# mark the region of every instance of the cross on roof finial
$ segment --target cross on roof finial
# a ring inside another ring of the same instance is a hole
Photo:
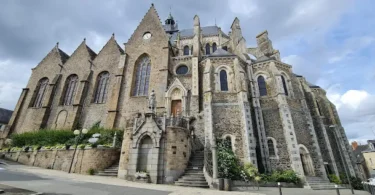
[[[56,43],[56,48],[60,47],[59,46],[59,42]]]
[[[112,33],[112,37],[115,37],[115,33]]]

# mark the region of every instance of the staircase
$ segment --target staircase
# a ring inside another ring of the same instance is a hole
[[[116,163],[114,164],[108,168],[107,168],[103,171],[98,171],[100,172],[96,175],[102,176],[113,177],[117,177],[118,173],[119,165],[120,164]]]
[[[209,188],[209,186],[205,179],[203,171],[204,161],[204,151],[197,151],[193,153],[192,154],[187,167],[184,174],[175,182],[175,185],[180,186],[196,187],[203,188]]]
[[[320,190],[335,189],[335,183],[329,183],[331,182],[327,179],[324,179],[320,177],[306,177],[306,182],[311,189],[316,190]],[[339,186],[339,188],[343,188],[341,187]]]

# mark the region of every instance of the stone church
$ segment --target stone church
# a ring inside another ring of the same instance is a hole
[[[66,54],[57,44],[34,69],[27,85],[22,92],[9,123],[8,134],[37,130],[42,128],[55,129],[65,129],[88,128],[97,123],[106,128],[116,128],[124,130],[124,136],[119,163],[118,178],[134,180],[137,171],[148,171],[152,183],[173,183],[192,167],[188,159],[193,159],[195,155],[200,155],[201,166],[196,167],[210,185],[217,177],[216,141],[223,138],[231,142],[233,152],[244,162],[251,162],[262,172],[269,172],[280,169],[292,169],[302,178],[307,180],[312,177],[327,181],[327,175],[345,173],[355,176],[357,169],[353,163],[349,144],[334,104],[327,99],[325,90],[308,82],[304,77],[293,73],[292,66],[281,61],[279,51],[274,48],[266,30],[256,36],[256,47],[248,47],[242,33],[239,19],[235,18],[227,34],[218,26],[201,26],[199,16],[195,15],[191,20],[192,28],[180,29],[171,14],[162,24],[153,4],[124,46],[120,46],[113,35],[98,53],[92,50],[84,40],[71,55]]]

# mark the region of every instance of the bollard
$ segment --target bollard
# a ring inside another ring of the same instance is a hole
[[[282,191],[280,182],[278,182],[279,191],[279,195],[282,195]]]
[[[336,190],[337,194],[337,195],[341,195],[340,194],[339,190],[338,185],[335,185]]]

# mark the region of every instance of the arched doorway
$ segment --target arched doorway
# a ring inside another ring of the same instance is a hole
[[[312,160],[309,152],[305,146],[301,145],[300,146],[299,148],[301,160],[305,176],[315,176],[314,168]]]
[[[146,135],[147,136],[144,136],[140,142],[139,149],[137,164],[137,171],[141,171],[145,172],[149,171],[149,167],[148,166],[150,163],[152,158],[152,154],[153,142],[150,136]]]

